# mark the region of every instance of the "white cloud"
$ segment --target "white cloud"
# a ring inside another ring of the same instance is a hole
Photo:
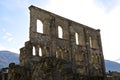
[[[82,23],[86,23],[88,25],[93,25],[93,22],[95,26],[96,25],[98,24],[98,20],[101,20],[98,18],[101,18],[105,16],[104,11],[103,13],[102,8],[100,8],[96,5],[94,4],[94,0],[60,0],[54,1],[56,0],[50,0],[50,1],[46,6],[46,7],[49,11],[54,12],[60,15],[68,18]]]
[[[105,57],[105,59],[114,60],[115,60],[119,58],[120,58],[119,52],[120,53],[119,49],[120,41],[119,35],[120,33],[119,28],[120,24],[119,20],[120,22],[120,3],[114,4],[114,7],[112,7],[112,3],[109,8],[110,9],[107,13],[105,8],[109,6],[102,6],[98,4],[96,4],[96,0],[49,0],[48,4],[46,4],[46,9],[52,12],[68,18],[78,22],[89,26],[94,28],[98,28],[101,29],[101,34],[103,46],[103,50]]]
[[[0,43],[0,50],[5,50],[5,46],[4,48]]]
[[[6,41],[10,42],[13,41],[14,37],[13,39],[13,34],[10,33],[5,30],[7,29],[4,29],[2,30],[4,34],[2,38]]]
[[[10,42],[14,39],[11,37],[7,39],[9,40],[8,41]]]
[[[7,36],[12,36],[12,34],[7,32],[6,33]]]
[[[11,10],[11,11],[20,9],[25,8],[25,7],[28,3],[28,0],[23,0],[25,1],[21,0],[14,0],[8,1],[10,0],[3,0],[5,1],[1,1],[0,5],[3,6],[3,7],[9,9],[7,10]],[[14,5],[13,6],[13,4],[14,4]]]
[[[19,49],[15,48],[13,48],[5,47],[4,45],[0,44],[0,49],[1,51],[5,50],[17,53],[19,54]]]
[[[95,3],[100,6],[105,8],[103,9],[107,12],[109,12],[118,5],[119,5],[120,0],[119,2],[119,0],[95,0]]]

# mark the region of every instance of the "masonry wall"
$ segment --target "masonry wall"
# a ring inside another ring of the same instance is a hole
[[[30,11],[30,33],[29,37],[30,41],[26,42],[26,44],[24,48],[21,48],[21,55],[24,55],[24,57],[22,56],[20,57],[21,63],[21,65],[26,65],[30,60],[31,59],[39,59],[34,56],[47,57],[54,57],[66,60],[71,62],[75,65],[72,66],[74,67],[78,70],[76,71],[82,75],[93,77],[97,76],[98,77],[103,77],[105,74],[104,59],[102,49],[100,34],[100,30],[97,30],[70,20],[57,15],[41,9],[33,6],[31,6],[29,7]],[[40,27],[44,30],[40,32],[39,32],[38,29]],[[38,25],[38,21],[42,23],[41,26]]]

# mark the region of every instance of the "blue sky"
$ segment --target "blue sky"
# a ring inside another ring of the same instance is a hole
[[[23,47],[24,46],[24,42],[29,40],[29,11],[28,7],[31,5],[38,6],[36,7],[42,8],[51,12],[55,13],[59,15],[75,21],[89,26],[96,29],[100,29],[101,31],[102,42],[104,55],[106,60],[107,59],[112,60],[120,62],[120,60],[118,60],[120,57],[119,44],[120,46],[120,39],[119,35],[120,33],[119,29],[120,25],[120,0],[23,0],[1,0],[0,3],[0,45],[0,50],[8,50],[10,51],[19,53],[19,48]]]
[[[44,2],[41,0],[34,0],[34,3],[33,0],[28,0],[30,1],[26,0],[25,1],[19,0],[3,0],[1,1],[0,2],[0,11],[1,9],[0,18],[1,16],[0,21],[0,37],[1,35],[0,40],[0,49],[3,50],[10,50],[14,52],[18,52],[19,54],[18,50],[19,52],[19,48],[23,46],[25,41],[27,41],[29,38],[29,12],[28,7],[33,4],[38,5],[38,4],[42,6],[45,6],[43,5],[47,2],[44,0]]]

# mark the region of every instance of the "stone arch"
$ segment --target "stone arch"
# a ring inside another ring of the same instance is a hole
[[[63,38],[63,30],[61,26],[58,26],[58,38]]]
[[[34,47],[33,45],[32,54],[34,56],[42,56],[43,55],[42,52],[43,52],[42,47],[38,46],[40,45],[35,45]]]
[[[80,61],[80,62],[84,60],[84,56],[85,56],[83,52],[76,52],[75,55],[75,61],[78,61],[76,62]]]
[[[40,56],[44,55],[42,53],[42,49],[43,48],[39,47],[39,56]]]
[[[35,46],[33,46],[32,51],[32,55],[35,56],[36,54]]]
[[[37,32],[39,33],[43,33],[43,22],[39,19],[37,19]]]
[[[70,58],[68,58],[69,56],[69,51],[65,48],[60,48],[60,47],[56,49],[56,58],[67,60]]]
[[[63,49],[57,48],[56,53],[56,58],[61,58],[61,54],[62,50]]]
[[[76,31],[75,36],[76,44],[79,45],[83,45],[83,41],[82,43],[83,39],[83,38],[80,33],[81,32],[77,33]]]
[[[78,45],[79,44],[79,40],[77,39],[79,39],[78,35],[79,37],[78,33],[75,33],[76,44]]]
[[[98,48],[98,44],[97,40],[95,36],[89,36],[89,40],[90,48]]]

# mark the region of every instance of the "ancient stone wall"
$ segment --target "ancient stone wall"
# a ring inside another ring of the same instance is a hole
[[[105,76],[105,72],[104,59],[102,49],[100,33],[100,30],[97,30],[84,25],[73,21],[62,17],[44,10],[36,7],[35,6],[31,6],[29,7],[30,11],[30,20],[29,41],[26,42],[24,47],[20,49],[20,66],[24,66],[25,68],[29,69],[35,73],[36,74],[32,74],[34,79],[36,80],[39,78],[35,78],[35,76],[38,76],[37,72],[37,69],[39,70],[41,68],[38,66],[42,66],[43,64],[49,66],[48,62],[47,64],[45,59],[50,57],[50,59],[54,58],[54,60],[61,59],[59,60],[64,60],[65,62],[69,62],[72,64],[71,68],[73,72],[72,73],[80,74],[77,77],[79,76],[79,79],[82,80],[81,77],[85,76],[87,79],[87,77],[92,80],[94,79],[97,80],[103,80],[104,76]],[[59,72],[53,71],[58,74],[59,77]],[[50,75],[54,76],[57,74],[52,74]],[[64,80],[70,80],[68,79],[61,79]],[[44,61],[40,63],[39,62],[39,61]],[[39,72],[38,73],[41,73],[41,69]],[[57,78],[56,78],[54,79],[61,80]],[[53,69],[55,68],[51,69],[49,70],[55,70]],[[41,80],[46,80],[44,79],[40,79]],[[34,66],[35,68],[35,69],[33,68]],[[61,71],[60,75],[62,73]]]

